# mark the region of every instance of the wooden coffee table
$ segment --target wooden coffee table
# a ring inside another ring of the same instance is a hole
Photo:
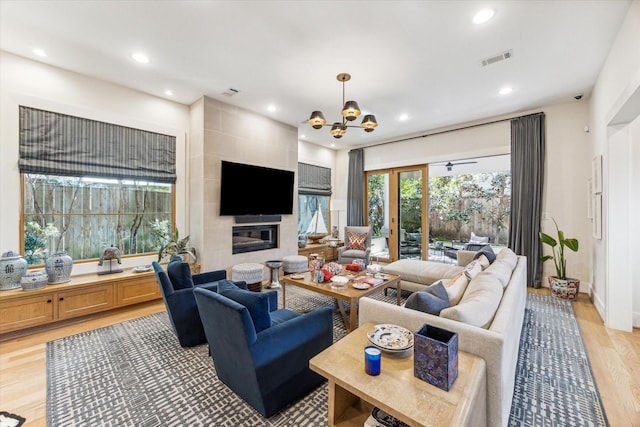
[[[286,285],[292,285],[334,298],[339,309],[346,328],[349,332],[355,329],[358,324],[358,304],[360,298],[391,287],[396,287],[397,291],[397,304],[401,305],[401,284],[399,275],[385,274],[388,278],[381,284],[365,290],[359,290],[352,287],[352,282],[347,283],[345,287],[341,288],[332,287],[330,282],[318,284],[313,281],[311,272],[299,273],[305,276],[301,279],[293,279],[290,274],[283,277],[283,307],[286,307]],[[345,308],[342,302],[348,302],[350,305],[350,316],[348,316]],[[365,273],[353,274],[348,273],[343,275],[354,278]]]
[[[458,352],[458,375],[452,387],[448,392],[415,377],[413,373],[413,352],[412,348],[403,357],[383,353],[381,363],[381,373],[377,376],[368,376],[364,370],[364,347],[370,344],[366,334],[374,329],[374,324],[369,321],[311,359],[309,363],[310,369],[328,379],[329,393],[328,410],[329,426],[363,426],[374,406],[379,408],[413,427],[441,426],[462,427],[486,427],[486,368],[484,360],[476,356],[463,352]]]

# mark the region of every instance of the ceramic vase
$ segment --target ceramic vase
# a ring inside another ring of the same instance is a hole
[[[26,291],[44,288],[47,284],[48,280],[48,275],[44,269],[37,270],[32,270],[27,272],[21,279],[21,283],[22,289]]]
[[[0,290],[7,290],[19,288],[21,287],[21,279],[27,270],[27,261],[16,252],[12,251],[5,252],[0,258]]]
[[[72,258],[64,251],[57,251],[46,260],[46,270],[48,277],[48,284],[55,284],[64,283],[70,281],[70,277],[73,264]]]

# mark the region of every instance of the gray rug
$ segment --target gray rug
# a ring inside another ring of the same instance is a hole
[[[609,426],[579,327],[571,302],[546,295],[528,294],[518,358],[514,396],[511,411],[509,425],[514,427],[529,426],[541,427],[552,426]]]
[[[143,427],[164,426],[278,426],[315,427],[327,425],[327,385],[321,386],[305,398],[266,420],[218,380],[206,345],[185,349],[180,347],[171,329],[166,313],[158,313],[96,330],[86,332],[47,343],[47,421],[49,426],[139,426]],[[530,318],[549,318],[548,313],[559,309],[568,314],[560,323],[576,323],[570,304],[557,304],[558,300],[531,294],[529,298],[522,345],[527,348],[549,342],[542,357],[523,358],[521,349],[511,425],[553,426],[568,425],[607,425],[594,381],[586,360],[587,369],[566,369],[547,354],[573,354],[575,350],[564,350],[564,342],[551,344],[559,335],[553,328],[541,327],[530,333],[525,331],[531,325],[538,325]],[[287,287],[287,306],[303,310],[334,303],[329,298],[293,287]],[[584,404],[597,406],[604,420],[603,424],[586,418],[574,423],[574,417],[564,419],[560,413],[590,412],[583,405],[582,394],[592,396],[593,402]],[[545,380],[538,376],[538,371],[552,371],[557,384],[572,384],[569,388],[557,387],[551,390],[536,382]],[[334,316],[334,341],[342,338],[346,333],[340,316],[337,312]],[[374,297],[395,304],[396,294],[392,289],[387,297],[381,292]],[[577,340],[583,354],[584,348],[578,330]],[[544,406],[545,412],[538,410]]]

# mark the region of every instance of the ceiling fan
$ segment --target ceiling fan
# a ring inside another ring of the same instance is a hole
[[[438,166],[445,166],[447,169],[447,171],[452,171],[453,166],[456,165],[468,164],[472,164],[479,163],[476,161],[456,162],[452,162],[450,161],[446,163],[434,163],[431,165]]]

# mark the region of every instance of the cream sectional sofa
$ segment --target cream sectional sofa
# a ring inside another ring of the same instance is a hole
[[[458,333],[459,350],[479,356],[485,360],[487,372],[487,388],[486,392],[487,412],[487,426],[506,426],[508,422],[514,389],[516,365],[526,302],[526,257],[515,255],[511,250],[503,249],[497,256],[496,261],[469,281],[458,303],[441,311],[439,316],[394,305],[365,297],[360,300],[359,309],[359,324],[367,322],[396,324],[414,331],[418,330],[425,323]],[[424,288],[425,284],[410,281],[411,276],[405,276],[402,287],[403,291],[406,282],[411,282]],[[445,273],[451,278],[465,269],[458,266],[449,266],[456,267],[453,274]]]

